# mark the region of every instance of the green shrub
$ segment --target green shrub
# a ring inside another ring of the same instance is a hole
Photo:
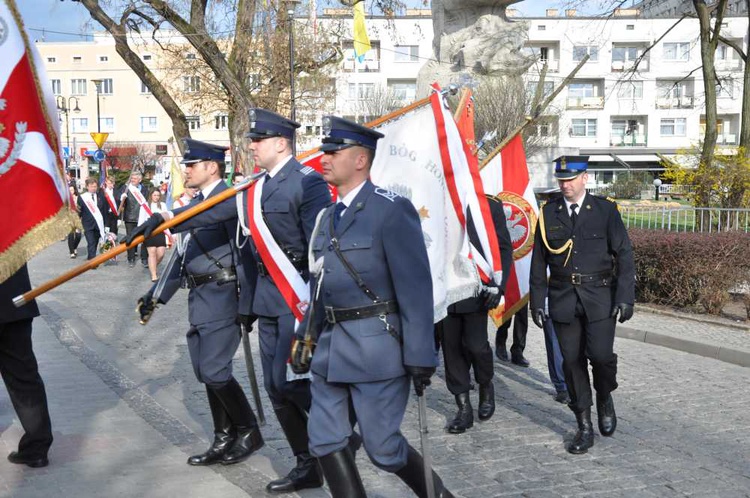
[[[629,232],[633,246],[636,266],[636,297],[638,301],[682,307],[701,305],[709,314],[719,314],[730,298],[729,290],[750,281],[750,234],[739,232],[707,233],[681,233],[632,228]]]

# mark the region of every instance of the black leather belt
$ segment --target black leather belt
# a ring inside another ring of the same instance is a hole
[[[334,308],[330,306],[325,306],[325,318],[328,323],[333,324],[340,322],[377,316],[384,315],[397,312],[399,308],[396,300],[390,300],[365,306],[349,308]]]
[[[290,260],[295,269],[300,273],[302,273],[308,267],[308,263],[307,258],[303,260]],[[263,263],[262,261],[258,261],[257,264],[258,274],[265,277],[269,275],[268,269]]]
[[[214,282],[218,283],[219,285],[237,280],[236,272],[234,268],[226,268],[210,274],[196,275],[187,275],[186,279],[188,288],[191,289],[207,283]]]
[[[610,284],[613,279],[612,271],[605,271],[607,272],[602,272],[590,274],[572,273],[551,273],[550,279],[559,282],[566,283],[570,283],[573,285],[581,285],[587,283],[599,283]]]

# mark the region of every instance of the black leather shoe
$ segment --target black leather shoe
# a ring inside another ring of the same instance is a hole
[[[489,420],[493,416],[496,407],[495,402],[494,384],[490,381],[485,385],[479,384],[479,391],[478,419],[481,421]]]
[[[323,478],[322,471],[319,466],[317,459],[308,454],[297,456],[297,466],[290,471],[288,475],[280,479],[271,482],[265,487],[268,492],[277,494],[294,492],[299,490],[313,488],[318,488],[323,486]]]
[[[576,414],[578,429],[573,440],[567,448],[567,451],[572,454],[583,454],[588,452],[586,451],[594,445],[594,434],[591,419],[591,409],[590,407],[582,412]]]
[[[39,468],[46,467],[49,463],[47,457],[30,457],[21,455],[19,452],[14,451],[9,454],[7,458],[11,463],[18,464],[24,464],[32,468]]]
[[[516,365],[523,367],[529,367],[530,363],[528,360],[523,357],[523,355],[513,355],[511,359],[511,362]]]
[[[508,351],[504,345],[496,347],[495,356],[501,361],[505,362],[509,361]]]
[[[448,431],[453,434],[460,434],[465,432],[469,428],[473,427],[473,410],[470,402],[469,391],[455,396],[458,407],[458,410],[454,418],[447,427]]]
[[[613,400],[611,394],[609,394],[605,397],[600,397],[597,393],[597,405],[598,425],[600,433],[603,436],[609,437],[615,432],[617,424],[617,419]]]
[[[237,437],[231,447],[223,456],[221,460],[221,464],[228,465],[239,463],[247,459],[256,451],[263,447],[265,443],[259,429],[256,427],[251,428],[237,427]]]
[[[566,404],[570,403],[571,400],[567,391],[557,391],[557,392],[554,398],[555,401],[562,404]]]

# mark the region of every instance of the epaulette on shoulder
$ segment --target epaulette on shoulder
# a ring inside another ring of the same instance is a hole
[[[379,187],[375,187],[374,193],[387,199],[393,203],[395,199],[401,197],[396,193]]]
[[[300,173],[304,175],[308,175],[316,170],[310,166],[305,166],[299,170]]]
[[[609,196],[602,194],[593,194],[595,197],[609,201],[616,204],[616,200],[613,198]]]

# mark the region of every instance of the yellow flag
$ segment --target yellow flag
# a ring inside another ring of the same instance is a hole
[[[353,36],[355,55],[360,63],[364,58],[365,53],[370,50],[371,46],[367,32],[365,22],[364,0],[363,0],[356,3],[353,7],[354,26],[353,27],[354,34]]]
[[[171,195],[168,203],[170,204],[181,197],[185,191],[182,171],[175,158],[172,158],[170,173],[170,179],[169,190]]]

